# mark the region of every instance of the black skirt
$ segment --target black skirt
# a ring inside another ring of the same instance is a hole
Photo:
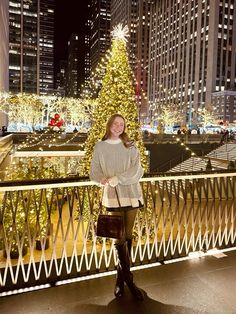
[[[114,208],[113,206],[112,208],[108,207],[106,209],[107,211],[112,212],[116,212],[127,211],[135,209],[143,208],[144,206],[139,200],[139,206],[135,207],[130,206],[116,207]]]

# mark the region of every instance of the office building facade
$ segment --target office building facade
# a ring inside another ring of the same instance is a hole
[[[102,58],[110,47],[111,42],[110,37],[110,6],[111,0],[91,0],[91,26],[90,47],[91,69],[91,74],[95,71],[97,66],[101,61]]]
[[[128,26],[130,36],[129,36],[127,45],[130,63],[134,74],[135,91],[139,107],[139,115],[141,120],[147,116],[148,112],[147,90],[148,72],[149,43],[150,20],[151,0],[111,0],[111,28],[113,28],[120,23]]]
[[[39,84],[40,94],[52,94],[54,87],[54,24],[55,0],[40,0],[40,12],[39,31],[40,29],[39,40],[40,53],[39,60]]]
[[[197,113],[199,108],[203,108],[212,105],[212,97],[214,92],[235,89],[236,85],[236,66],[235,62],[236,48],[236,0],[179,0],[175,1],[163,0],[153,2],[151,14],[151,25],[149,63],[149,84],[148,92],[150,115],[152,117],[160,112],[160,107],[169,104],[175,105],[182,114],[184,118],[183,123],[191,124],[198,119]]]
[[[78,70],[79,70],[78,66],[79,58],[79,39],[77,34],[73,33],[70,37],[70,38],[68,42],[68,59],[67,68],[65,72],[66,73],[65,90],[65,96],[69,97],[73,97],[77,98],[79,95],[79,84],[78,80],[79,76]]]
[[[91,65],[90,48],[91,30],[91,21],[90,19],[91,17],[89,13],[89,18],[86,23],[85,26],[85,39],[84,37],[85,45],[85,50],[84,69],[84,82],[83,86],[86,88],[87,88],[89,83],[91,72]],[[89,7],[90,8],[91,8],[90,4]],[[82,88],[81,91],[82,93]]]
[[[8,5],[8,0],[2,0],[0,3],[0,43],[1,41],[0,48],[0,92],[8,91],[9,87],[8,73],[9,67],[9,56],[8,52],[9,34],[9,26]]]
[[[3,92],[8,92],[9,88],[9,55],[8,51],[9,35],[9,25],[8,4],[8,0],[3,0],[1,1],[0,2],[0,53],[0,93]],[[0,111],[0,127],[7,124],[7,117],[4,113]]]
[[[213,92],[212,95],[212,103],[217,113],[217,118],[222,122],[227,123],[225,124],[232,123],[236,123],[236,90],[222,90],[224,91]]]
[[[9,90],[14,93],[21,92],[43,94],[50,94],[54,87],[54,80],[53,71],[54,63],[53,59],[54,47],[54,0],[32,0],[28,1],[18,0],[11,0],[9,3]]]
[[[56,76],[56,94],[59,96],[63,97],[65,96],[65,92],[67,77],[67,67],[68,63],[67,60],[61,60],[60,63],[59,67],[59,71]]]

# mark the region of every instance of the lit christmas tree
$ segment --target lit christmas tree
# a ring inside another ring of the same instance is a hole
[[[126,130],[131,139],[134,140],[140,151],[142,164],[146,171],[147,169],[147,162],[138,119],[138,113],[133,82],[133,78],[131,68],[129,64],[126,43],[126,39],[128,35],[128,26],[123,27],[119,24],[112,33],[113,39],[111,49],[111,55],[108,62],[105,75],[102,81],[102,87],[98,97],[98,104],[94,112],[93,124],[89,132],[88,138],[85,145],[85,154],[84,163],[82,166],[82,172],[85,176],[88,174],[94,146],[97,141],[101,139],[105,132],[106,122],[110,116],[116,113],[123,115],[126,120],[127,126]]]

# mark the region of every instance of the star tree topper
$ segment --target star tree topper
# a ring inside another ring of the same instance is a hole
[[[123,26],[121,23],[119,24],[114,27],[112,33],[111,31],[112,38],[116,39],[120,39],[126,41],[127,43],[127,39],[129,36],[129,29],[127,25]]]

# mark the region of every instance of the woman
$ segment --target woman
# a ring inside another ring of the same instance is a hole
[[[115,245],[118,257],[117,274],[117,278],[114,293],[116,297],[122,296],[124,292],[124,282],[126,283],[134,297],[139,300],[143,300],[143,295],[140,289],[133,283],[133,276],[130,270],[130,257],[132,241],[132,232],[137,210],[143,203],[142,193],[139,181],[143,174],[143,170],[140,163],[139,152],[132,141],[129,138],[125,131],[125,120],[123,116],[119,114],[114,114],[109,119],[106,126],[106,132],[102,139],[95,146],[90,171],[90,179],[104,185],[104,190],[102,204],[113,214],[123,216],[125,225],[125,234],[123,238],[116,241]]]

